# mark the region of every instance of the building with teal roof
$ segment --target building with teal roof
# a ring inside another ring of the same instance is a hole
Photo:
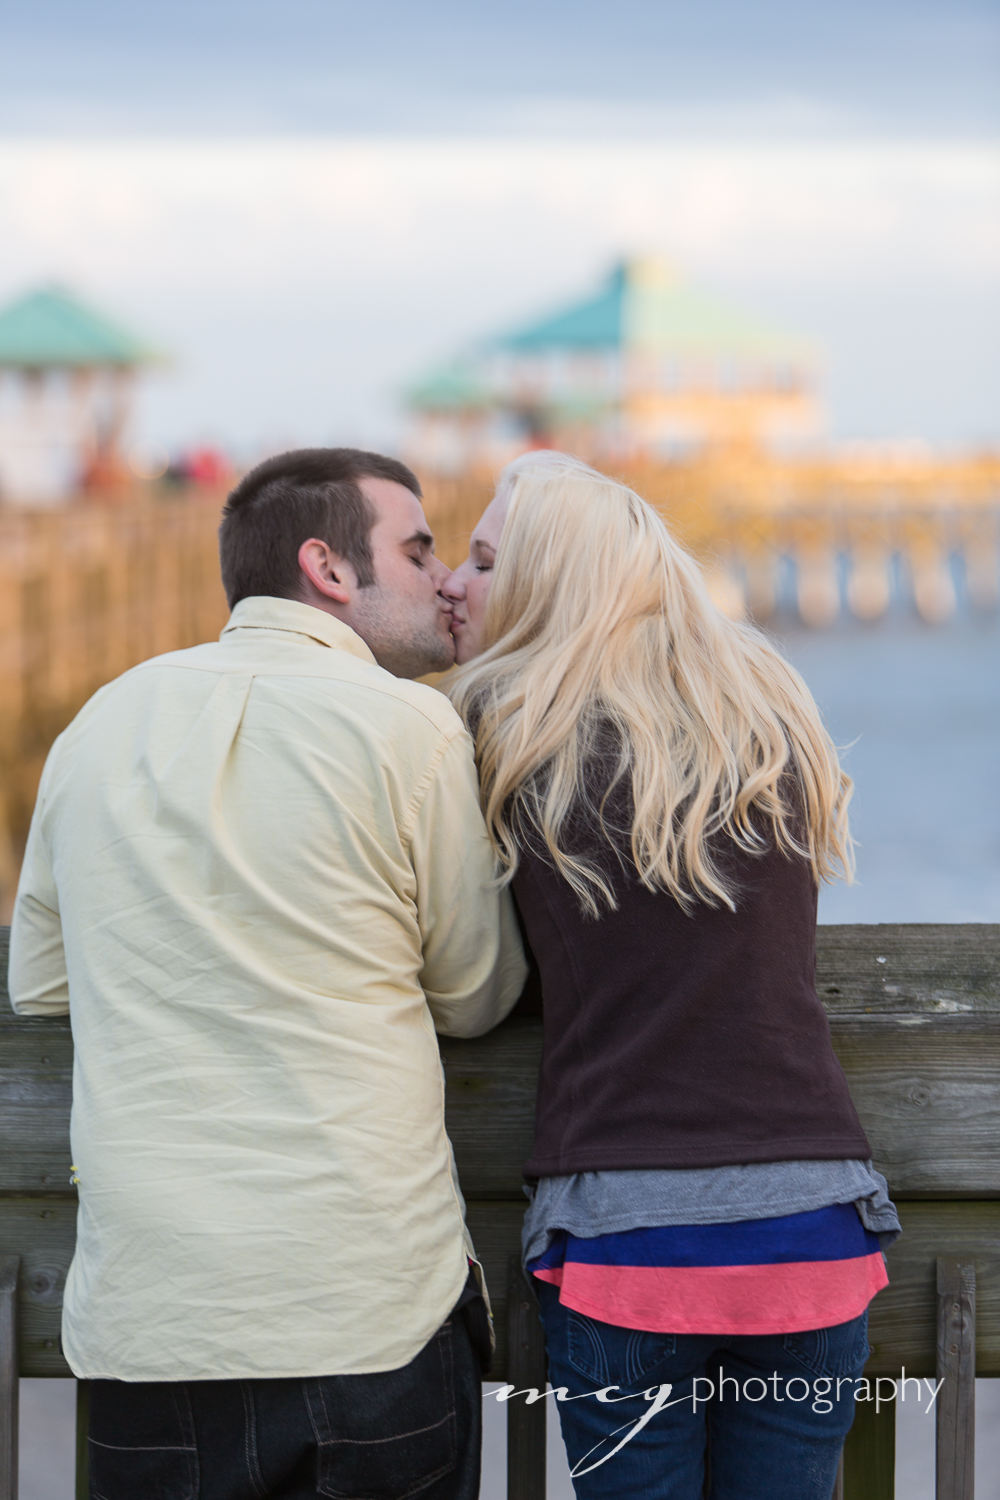
[[[114,320],[61,286],[47,285],[19,297],[0,309],[0,501],[29,504],[57,504],[84,488],[114,485],[122,470],[121,449],[129,418],[136,373],[157,358],[154,349]]]
[[[822,427],[822,412],[816,393],[818,353],[810,343],[687,281],[664,261],[646,258],[618,263],[592,295],[530,323],[483,339],[451,363],[429,373],[406,394],[413,421],[412,457],[428,469],[444,471],[495,465],[528,445],[564,446],[597,459],[642,460],[709,446],[742,444],[779,445],[814,437]]]

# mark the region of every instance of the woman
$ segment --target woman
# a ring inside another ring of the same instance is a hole
[[[847,779],[805,684],[756,629],[724,619],[709,601],[699,569],[651,508],[624,486],[561,454],[529,454],[508,468],[473,538],[469,559],[446,586],[455,614],[458,668],[449,691],[475,737],[486,820],[542,976],[544,1039],[524,1250],[540,1298],[552,1386],[568,1390],[558,1410],[578,1496],[701,1497],[707,1449],[714,1500],[829,1500],[867,1349],[867,1303],[887,1281],[879,1236],[891,1241],[900,1228],[849,1095],[814,985],[817,883],[851,872]]]

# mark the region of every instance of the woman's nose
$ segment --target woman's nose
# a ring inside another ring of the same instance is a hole
[[[448,575],[443,584],[439,585],[439,592],[447,599],[453,602],[458,602],[464,600],[466,595],[465,583],[461,576],[461,567]]]

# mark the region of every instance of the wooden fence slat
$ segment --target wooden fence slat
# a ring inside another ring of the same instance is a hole
[[[17,1500],[18,1486],[18,1437],[19,1383],[17,1327],[17,1292],[19,1261],[18,1256],[9,1256],[0,1261],[0,1500]]]
[[[855,1418],[845,1444],[843,1458],[843,1500],[893,1500],[895,1487],[895,1402],[890,1402],[876,1413],[875,1402],[859,1402],[856,1406]]]
[[[508,1360],[507,1380],[519,1391],[531,1388],[543,1393],[548,1380],[544,1337],[535,1295],[522,1268],[519,1254],[508,1258],[507,1293]],[[507,1500],[546,1500],[546,1439],[547,1425],[546,1400],[539,1400],[529,1405],[525,1397],[514,1395],[507,1403]]]
[[[937,1259],[938,1338],[936,1376],[944,1382],[936,1402],[936,1500],[974,1500],[975,1432],[976,1318],[976,1264],[971,1260],[942,1256]]]
[[[76,1454],[75,1477],[75,1500],[90,1500],[89,1471],[89,1427],[90,1383],[85,1380],[78,1380],[76,1390]]]

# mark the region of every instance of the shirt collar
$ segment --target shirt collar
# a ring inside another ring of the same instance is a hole
[[[324,611],[296,600],[267,596],[252,596],[238,602],[220,636],[241,629],[258,629],[284,631],[307,637],[327,647],[346,651],[367,662],[374,663],[375,659],[368,646],[351,627]]]

